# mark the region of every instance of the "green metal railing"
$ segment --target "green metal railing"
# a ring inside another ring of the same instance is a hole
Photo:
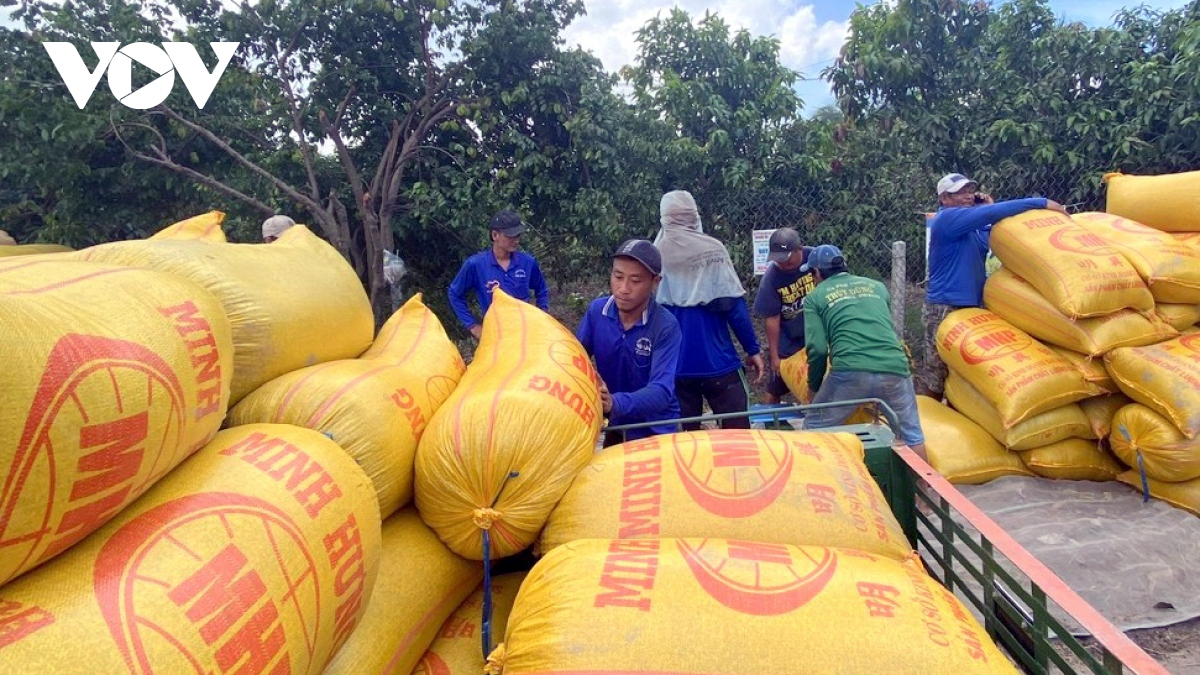
[[[1169,675],[1168,671],[1108,621],[908,447],[895,442],[889,427],[898,428],[894,412],[878,398],[825,404],[779,407],[666,421],[678,423],[709,423],[746,416],[770,428],[793,429],[786,420],[819,408],[867,405],[874,408],[876,422],[822,429],[818,432],[849,432],[863,440],[867,468],[879,484],[893,512],[930,574],[976,611],[988,633],[1024,671],[1038,675],[1054,673],[1116,675]],[[1095,638],[1090,651],[1050,610],[1054,605]],[[610,427],[605,431],[620,433],[665,423],[661,421]]]

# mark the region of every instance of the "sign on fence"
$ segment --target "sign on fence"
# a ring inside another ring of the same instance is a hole
[[[754,275],[761,275],[765,273],[768,263],[769,241],[770,237],[775,230],[771,229],[768,230],[752,230],[753,267]]]

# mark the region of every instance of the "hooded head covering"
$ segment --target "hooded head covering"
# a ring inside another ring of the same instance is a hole
[[[17,243],[14,238],[9,235],[6,231],[0,229],[0,245],[11,245],[15,246]]]
[[[660,201],[660,230],[654,242],[662,256],[662,278],[656,300],[662,304],[678,306],[695,306],[706,305],[719,298],[737,298],[745,295],[745,290],[734,268],[726,248],[721,242],[703,233],[701,220],[693,196],[687,191],[678,190],[664,194]]]
[[[294,220],[287,216],[281,215],[275,215],[265,220],[262,225],[262,235],[264,240],[269,237],[278,237],[285,231],[295,225]]]

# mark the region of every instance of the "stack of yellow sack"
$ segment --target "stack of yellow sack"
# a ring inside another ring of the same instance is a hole
[[[1146,487],[1155,496],[1200,515],[1200,327],[1200,195],[1200,171],[1156,176],[1132,176],[1112,173],[1104,177],[1107,184],[1107,214],[1092,214],[1089,218],[1108,225],[1110,230],[1099,232],[1139,267],[1157,301],[1156,313],[1179,332],[1179,336],[1112,351],[1104,356],[1106,367],[1121,390],[1134,402],[1115,411],[1109,437],[1113,450],[1131,469],[1119,478],[1140,490]]]
[[[545,555],[524,580],[510,615],[504,640],[489,657],[487,672],[496,674],[594,672],[742,674],[793,671],[797,662],[813,672],[863,673],[902,672],[1011,673],[1016,672],[964,606],[925,572],[863,463],[863,443],[852,434],[782,431],[715,430],[649,437],[604,449],[580,474],[551,515],[539,544]]]

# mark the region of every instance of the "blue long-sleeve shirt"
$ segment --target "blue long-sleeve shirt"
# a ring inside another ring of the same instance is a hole
[[[487,249],[471,256],[465,261],[449,288],[448,294],[450,303],[460,323],[468,329],[480,323],[491,304],[491,291],[498,285],[507,295],[528,302],[531,290],[535,295],[536,305],[544,311],[548,311],[548,288],[536,259],[525,252],[517,251],[513,253],[507,271],[500,265],[491,249]],[[471,290],[475,292],[481,309],[481,319],[475,319],[468,304],[468,294]]]
[[[680,378],[701,378],[718,377],[735,371],[742,365],[730,335],[731,328],[747,355],[755,355],[761,351],[750,317],[745,297],[734,298],[720,298],[704,306],[681,307],[662,304],[676,319],[679,324],[683,344],[687,344],[687,349],[681,349],[676,376]]]
[[[626,331],[621,323],[615,301],[611,295],[594,300],[589,306],[577,330],[577,336],[588,354],[594,357],[597,370],[612,395],[612,409],[608,416],[610,425],[679,419],[680,410],[675,393],[675,380],[681,342],[679,326],[675,318],[652,300],[638,322]],[[626,441],[676,431],[676,425],[668,424],[632,430],[626,434]]]
[[[969,207],[941,207],[929,224],[929,237],[927,302],[964,307],[982,307],[982,296],[986,275],[985,261],[987,250],[987,240],[993,223],[1029,210],[1046,208],[1046,198],[1027,198]]]

